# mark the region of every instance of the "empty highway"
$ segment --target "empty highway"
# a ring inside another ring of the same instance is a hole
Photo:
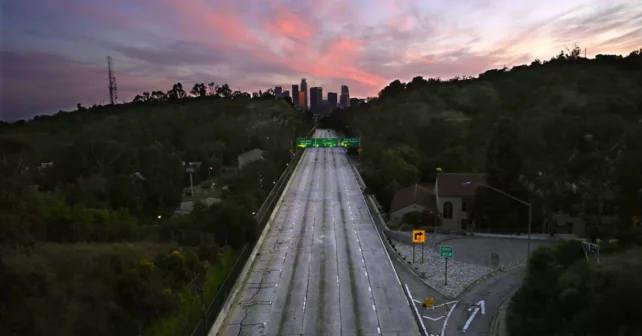
[[[226,335],[419,335],[418,329],[398,278],[375,228],[343,147],[306,149],[285,193],[281,204],[276,210],[269,230],[244,286],[241,290],[219,334]],[[327,130],[317,130],[314,137],[337,137]]]

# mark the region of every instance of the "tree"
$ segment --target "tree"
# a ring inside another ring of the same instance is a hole
[[[160,91],[153,91],[151,95],[151,100],[159,102],[164,101],[167,99],[167,95],[164,92]]]
[[[228,85],[226,84],[225,84],[220,87],[219,86],[216,90],[217,95],[224,98],[228,98],[232,96],[232,91]]]
[[[205,84],[201,83],[196,83],[191,90],[190,93],[195,96],[201,97],[205,97],[207,94],[207,90]]]
[[[167,92],[168,98],[171,99],[181,99],[186,97],[186,93],[183,89],[182,85],[180,82],[173,85],[172,89]]]
[[[520,141],[521,137],[519,125],[511,118],[501,118],[495,123],[486,151],[486,183],[492,187],[519,198],[524,198],[524,189],[521,183],[522,169],[522,150]],[[494,227],[509,228],[518,225],[522,228],[527,221],[520,219],[520,213],[524,214],[522,210],[523,206],[515,201],[491,189],[482,186],[477,188],[475,203],[477,202],[475,218],[478,226],[486,228]]]

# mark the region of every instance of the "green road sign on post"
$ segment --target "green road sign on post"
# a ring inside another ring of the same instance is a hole
[[[296,141],[296,146],[301,148],[312,147],[314,146],[315,142],[313,138],[297,138]]]
[[[444,258],[449,259],[453,257],[453,248],[450,246],[440,246],[440,256]]]
[[[339,138],[339,142],[341,147],[350,148],[356,148],[360,147],[360,138],[358,137],[350,137],[348,138]]]
[[[440,256],[444,258],[445,260],[445,268],[444,285],[447,285],[447,269],[448,259],[452,258],[453,254],[453,248],[450,246],[442,246],[444,245],[440,246]]]

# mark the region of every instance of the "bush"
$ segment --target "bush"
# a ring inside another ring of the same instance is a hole
[[[181,305],[180,293],[198,268],[198,262],[192,254],[186,251],[176,255],[174,246],[143,243],[127,244],[94,244],[48,244],[29,254],[20,254],[4,257],[0,269],[0,277],[3,282],[1,292],[3,312],[0,316],[0,325],[11,333],[23,335],[64,335],[87,334],[98,335],[135,334],[153,320],[174,313]]]
[[[639,322],[642,318],[642,313],[636,308],[642,298],[642,288],[638,285],[642,280],[642,249],[638,248],[631,249],[622,253],[602,256],[599,265],[593,261],[587,263],[582,251],[580,242],[572,241],[560,245],[554,248],[540,248],[533,253],[528,266],[528,275],[523,286],[515,294],[508,313],[508,327],[511,335],[613,335],[615,330],[631,333],[639,332]]]

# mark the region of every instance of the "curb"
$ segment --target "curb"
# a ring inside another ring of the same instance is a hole
[[[490,336],[506,336],[508,335],[508,331],[505,335],[502,335],[500,331],[501,327],[502,314],[510,305],[510,300],[519,289],[519,288],[510,294],[510,295],[503,299],[491,321],[490,328]]]

